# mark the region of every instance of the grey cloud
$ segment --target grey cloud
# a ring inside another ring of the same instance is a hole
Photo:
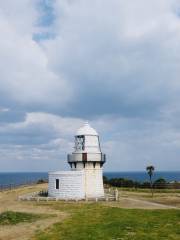
[[[9,111],[0,111],[0,168],[10,170],[12,166],[16,170],[50,170],[65,166],[66,153],[72,150],[74,132],[82,123],[85,119],[89,119],[94,127],[99,131],[102,142],[103,151],[108,153],[108,161],[105,167],[108,170],[142,170],[148,163],[153,163],[160,169],[177,169],[179,165],[179,116],[180,86],[179,82],[180,70],[179,44],[180,40],[180,19],[177,13],[180,7],[179,1],[173,0],[146,1],[142,0],[131,1],[115,0],[70,1],[60,0],[54,1],[50,11],[54,13],[53,20],[48,23],[48,11],[38,11],[37,6],[38,1],[12,1],[0,1],[0,28],[1,32],[0,47],[0,109],[9,109]],[[39,1],[44,5],[44,1]],[[16,162],[16,166],[12,165]]]
[[[82,119],[65,118],[50,114],[44,113],[28,113],[23,121],[12,123],[0,124],[0,164],[1,168],[5,171],[24,171],[33,170],[46,171],[56,169],[57,167],[62,168],[67,168],[66,160],[67,156],[67,153],[73,151],[73,136],[76,130],[82,123]]]
[[[90,117],[105,114],[118,114],[131,117],[138,116],[154,117],[160,113],[161,108],[165,108],[168,103],[178,99],[177,90],[179,91],[178,77],[180,73],[178,49],[180,22],[174,13],[172,7],[177,5],[177,1],[163,1],[156,3],[157,7],[156,11],[152,8],[156,1],[146,4],[142,1],[138,1],[131,6],[129,0],[125,3],[121,1],[102,2],[92,1],[84,6],[83,1],[67,3],[57,1],[56,14],[56,32],[58,37],[52,40],[44,42],[43,46],[45,47],[49,61],[49,67],[58,74],[62,74],[66,80],[73,89],[74,96],[66,108],[60,113]],[[103,11],[99,12],[101,4],[104,6]],[[112,10],[114,10],[114,14],[110,16]],[[134,11],[132,16],[133,8],[138,11]]]
[[[1,124],[6,123],[10,123],[22,121],[25,119],[25,115],[24,111],[13,110],[6,108],[3,108],[8,110],[6,111],[1,111],[0,109],[0,122]]]

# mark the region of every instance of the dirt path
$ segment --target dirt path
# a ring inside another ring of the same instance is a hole
[[[127,197],[129,198],[124,198],[122,197],[120,201],[126,202],[126,203],[129,209],[131,205],[132,206],[135,208],[135,207],[145,209],[178,209],[177,207],[163,204],[153,202],[145,200],[131,198]]]
[[[138,192],[129,192],[125,191],[127,192],[119,192],[119,201],[117,202],[110,202],[105,203],[106,205],[119,207],[124,208],[129,208],[134,209],[132,208],[141,209],[180,209],[180,198],[179,194],[164,193],[160,194],[159,193],[152,198],[151,196],[150,198],[148,193]]]
[[[163,204],[153,202],[137,199],[131,198],[127,198],[121,197],[119,201],[117,202],[109,202],[103,203],[108,206],[124,208],[131,209],[180,209],[174,206],[171,206]]]

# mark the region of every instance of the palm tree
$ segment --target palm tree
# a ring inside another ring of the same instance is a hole
[[[150,180],[150,184],[152,196],[153,198],[153,185],[152,178],[155,168],[155,167],[151,165],[152,166],[148,166],[147,165],[146,170],[149,176]]]

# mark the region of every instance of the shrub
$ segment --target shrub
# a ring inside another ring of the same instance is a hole
[[[37,184],[47,183],[48,181],[45,179],[39,179],[37,182]]]
[[[165,179],[164,178],[160,178],[156,180],[153,184],[153,186],[154,188],[163,189],[167,187],[167,183]]]

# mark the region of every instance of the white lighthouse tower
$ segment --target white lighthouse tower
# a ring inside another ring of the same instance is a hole
[[[96,198],[100,198],[104,196],[104,194],[102,168],[105,161],[106,156],[101,151],[99,137],[98,133],[86,122],[83,127],[78,130],[75,136],[75,143],[74,150],[72,154],[68,154],[68,162],[71,168],[71,171],[63,171],[49,172],[48,196],[63,199],[75,199]]]
[[[103,180],[102,171],[102,167],[105,162],[105,158],[106,156],[101,151],[100,145],[99,136],[95,129],[94,129],[86,122],[83,127],[80,128],[77,132],[75,136],[75,144],[74,151],[72,154],[68,154],[68,162],[70,165],[72,170],[75,171],[83,170],[84,172],[85,195],[85,197],[90,198],[94,198],[103,197],[104,195]]]

